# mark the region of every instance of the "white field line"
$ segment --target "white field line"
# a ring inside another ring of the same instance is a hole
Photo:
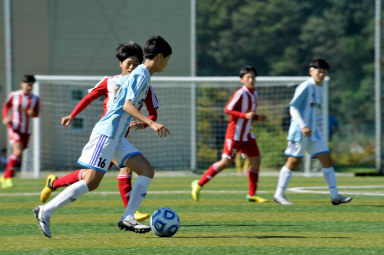
[[[361,189],[384,189],[384,185],[379,185],[373,186],[366,185],[368,186],[338,186],[339,189],[342,189],[341,193],[346,194],[354,195],[373,196],[384,196],[384,192],[375,191],[369,192],[362,192]],[[326,186],[314,186],[310,187],[294,187],[286,189],[291,192],[299,193],[314,194],[329,194],[328,187]],[[149,191],[148,194],[168,195],[171,194],[190,194],[190,191],[178,190],[172,190],[167,191]],[[225,194],[241,194],[246,193],[246,191],[228,190],[204,190],[203,193],[218,194],[216,193]],[[23,196],[39,196],[41,193],[33,192],[28,192],[24,193],[20,192],[18,193],[0,193],[0,197]],[[102,195],[120,195],[120,193],[118,192],[95,191],[89,194]],[[257,191],[260,193],[267,194],[274,193],[274,191]],[[350,191],[350,189],[355,189],[358,191]],[[347,189],[344,192],[343,189]],[[53,194],[55,195],[59,193]]]
[[[375,196],[384,196],[384,192],[375,191],[369,192],[362,192],[361,189],[384,189],[384,185],[368,185],[366,186],[338,186],[339,190],[340,191],[340,189],[348,189],[340,192],[343,193],[342,194],[354,195]],[[288,188],[287,190],[292,192],[299,193],[303,193],[310,194],[308,193],[317,194],[329,194],[328,187],[326,186],[313,186],[311,187],[296,187]],[[359,191],[350,191],[350,189],[356,189]]]

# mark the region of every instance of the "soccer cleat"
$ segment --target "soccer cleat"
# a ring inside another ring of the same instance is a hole
[[[246,198],[248,202],[252,202],[263,203],[268,201],[268,200],[258,196],[251,196],[247,195]]]
[[[199,199],[199,195],[201,188],[202,187],[198,184],[198,180],[194,180],[191,184],[192,190],[191,195],[192,193],[192,198],[196,201],[200,200]]]
[[[15,187],[14,186],[12,178],[7,178],[1,177],[2,180],[0,181],[1,183],[1,185],[3,189]]]
[[[51,193],[54,189],[53,188],[53,182],[58,178],[54,175],[48,175],[47,177],[45,186],[41,192],[40,197],[41,202],[45,203],[48,199]]]
[[[283,195],[274,195],[274,201],[282,205],[293,205],[293,203],[287,200],[285,196]]]
[[[143,221],[150,217],[150,214],[145,213],[141,213],[138,211],[136,211],[134,215],[135,219],[135,220],[139,221]]]
[[[118,226],[121,230],[130,231],[137,233],[145,233],[150,231],[151,229],[151,227],[146,225],[144,225],[135,220],[136,219],[126,217],[126,218],[118,223]]]
[[[33,209],[36,218],[38,222],[38,227],[39,225],[40,230],[46,237],[51,238],[51,232],[49,228],[49,225],[50,217],[46,216],[44,212],[41,207],[37,206]]]
[[[334,205],[338,205],[343,203],[347,203],[351,201],[352,199],[352,197],[345,197],[341,195],[338,195],[337,197],[331,200],[332,204]]]

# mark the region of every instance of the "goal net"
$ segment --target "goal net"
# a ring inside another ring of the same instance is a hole
[[[151,82],[159,100],[158,121],[168,127],[171,133],[169,137],[161,139],[150,129],[131,131],[128,140],[140,150],[157,170],[192,170],[205,169],[221,157],[226,126],[229,117],[223,110],[231,96],[241,85],[238,77],[158,77],[154,76]],[[77,161],[85,144],[88,140],[94,125],[99,119],[103,112],[103,97],[93,102],[66,128],[60,125],[61,118],[71,113],[76,104],[86,95],[88,89],[94,86],[102,77],[94,76],[62,76],[36,75],[37,82],[34,87],[34,93],[40,97],[40,117],[34,119],[32,139],[28,150],[23,154],[22,171],[22,176],[30,176],[39,177],[40,171],[54,171],[73,170],[79,168]],[[288,106],[297,85],[309,77],[257,77],[256,88],[259,97],[257,113],[266,115],[268,119],[264,122],[254,122],[253,130],[261,152],[262,161],[261,170],[266,169],[279,170],[285,161],[284,150],[287,143],[286,139],[289,122]],[[323,90],[322,119],[322,126],[327,126],[328,115],[327,78]],[[305,169],[308,174],[311,170],[308,160]],[[327,132],[323,131],[323,135],[327,140]],[[142,112],[147,114],[144,106]]]

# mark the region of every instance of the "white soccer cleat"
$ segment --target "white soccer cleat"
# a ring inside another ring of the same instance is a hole
[[[338,205],[343,203],[347,203],[351,201],[352,199],[352,197],[345,197],[341,195],[336,196],[338,197],[332,199],[331,201],[333,205]]]
[[[274,201],[282,205],[293,205],[293,203],[287,200],[284,195],[274,195]]]
[[[41,231],[45,236],[49,238],[52,236],[50,231],[49,226],[50,217],[45,215],[44,211],[41,207],[37,206],[33,209],[36,218],[38,222],[38,225]]]
[[[131,231],[137,233],[145,233],[150,231],[151,229],[151,227],[140,223],[133,218],[127,217],[126,218],[118,223],[118,227],[122,230]]]

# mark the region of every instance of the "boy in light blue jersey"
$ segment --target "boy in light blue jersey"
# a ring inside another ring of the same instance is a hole
[[[49,226],[50,217],[53,212],[71,202],[75,201],[79,196],[84,194],[97,188],[113,159],[121,167],[128,167],[139,175],[138,176],[132,190],[129,202],[118,224],[118,228],[140,233],[145,233],[151,230],[150,226],[144,225],[135,220],[134,215],[146,195],[150,183],[154,175],[154,170],[146,158],[125,138],[125,134],[132,120],[137,119],[143,122],[153,129],[159,137],[166,137],[169,131],[165,126],[150,119],[141,113],[139,109],[146,98],[150,82],[150,78],[153,73],[162,71],[167,65],[172,52],[171,46],[160,36],[152,36],[146,43],[144,50],[145,60],[144,64],[138,66],[130,75],[123,76],[118,83],[120,87],[117,92],[113,103],[108,109],[106,114],[95,126],[88,142],[84,147],[78,163],[89,168],[85,177],[80,181],[69,186],[48,203],[41,206],[37,206],[34,210],[40,229],[45,236],[51,237]]]
[[[329,148],[323,139],[320,132],[318,123],[320,118],[319,111],[321,107],[322,97],[322,90],[321,85],[329,70],[329,65],[324,59],[315,59],[309,65],[310,79],[302,83],[296,88],[294,96],[290,103],[289,109],[291,117],[291,121],[287,137],[288,143],[285,153],[288,157],[286,163],[282,168],[280,172],[277,188],[274,197],[274,201],[283,205],[290,205],[294,204],[287,200],[284,193],[287,186],[291,178],[292,173],[298,166],[304,156],[305,151],[309,153],[313,158],[317,158],[321,161],[323,175],[328,185],[331,197],[331,201],[333,205],[350,202],[353,198],[341,196],[338,192],[334,170]]]

